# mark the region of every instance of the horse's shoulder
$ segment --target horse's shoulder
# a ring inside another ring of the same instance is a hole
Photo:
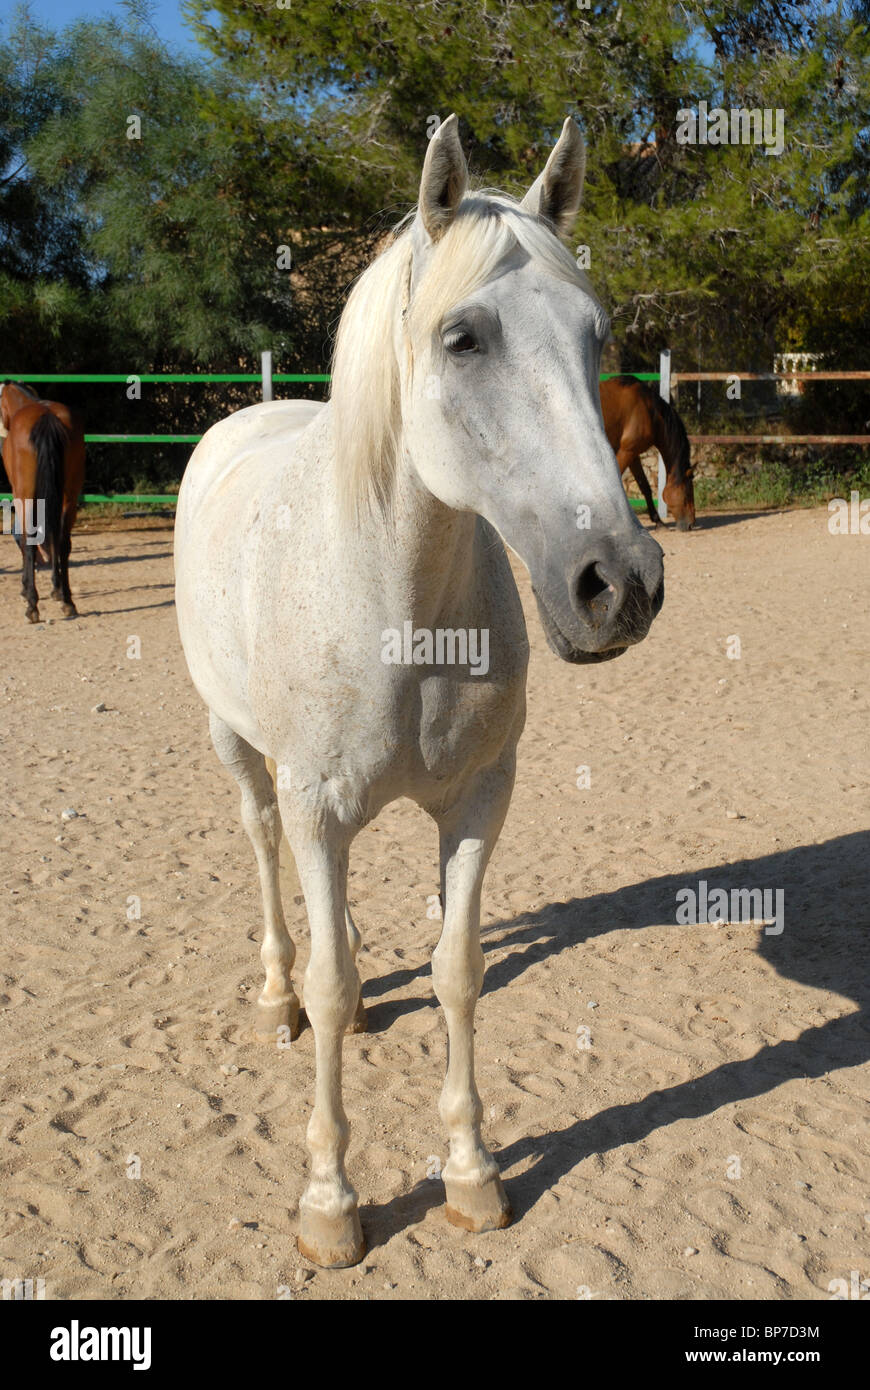
[[[223,508],[237,509],[241,501],[254,502],[267,496],[277,474],[294,454],[296,442],[307,427],[323,409],[321,403],[305,401],[277,401],[258,404],[233,413],[213,425],[200,440],[188,463],[180,492],[178,522],[183,530],[189,519],[205,504],[212,518],[218,518]]]
[[[267,444],[280,434],[289,442],[307,427],[323,408],[322,403],[306,401],[273,401],[250,406],[233,413],[212,425],[202,438],[194,456],[199,458],[219,456],[224,459],[236,453],[249,452]]]

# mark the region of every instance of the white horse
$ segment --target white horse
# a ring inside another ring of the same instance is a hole
[[[433,956],[433,984],[447,1020],[450,1056],[439,1109],[451,1143],[444,1171],[448,1219],[474,1232],[508,1225],[510,1211],[495,1162],[480,1137],[482,1106],[474,1081],[473,1017],[485,970],[479,936],[481,881],[512,796],[517,743],[524,723],[528,645],[522,610],[503,541],[526,563],[549,644],[567,662],[592,662],[614,657],[645,636],[663,598],[662,551],[633,517],[602,425],[597,374],[608,322],[585,277],[555,233],[569,231],[579,204],[585,158],[580,130],[568,119],[542,174],[521,203],[500,194],[470,194],[454,115],[428,145],[416,214],[356,283],[340,321],[330,403],[276,402],[244,409],[211,428],[193,453],[180,491],[175,536],[177,620],[192,680],[208,707],[215,751],[241,787],[241,815],[258,860],[265,916],[260,1032],[297,1031],[299,1007],[291,976],[295,953],[281,909],[278,868],[282,828],[295,856],[310,922],[311,952],[303,992],[316,1048],[315,1103],[307,1133],[312,1174],[300,1204],[299,1249],[320,1266],[355,1264],[365,1251],[355,1192],[344,1169],[349,1130],[340,1095],[343,1034],[365,1025],[355,958],[360,939],[345,903],[349,848],[358,831],[395,798],[409,796],[433,816],[439,828],[443,929]],[[488,634],[488,660],[463,664],[464,640]]]

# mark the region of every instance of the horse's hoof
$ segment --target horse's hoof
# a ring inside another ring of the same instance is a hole
[[[38,610],[39,609],[33,608],[26,611],[26,619],[33,624],[39,623],[40,620]]]
[[[453,1224],[475,1233],[505,1228],[512,1222],[512,1211],[500,1178],[497,1173],[482,1185],[459,1179],[445,1180],[447,1200],[446,1211],[447,1219]]]
[[[355,1016],[346,1030],[348,1034],[360,1034],[367,1032],[368,1022],[367,1012],[364,1006],[361,993],[360,995]]]
[[[295,993],[276,1003],[269,1004],[257,1003],[254,1037],[258,1042],[280,1047],[287,1045],[298,1037],[300,1029],[300,1003]]]
[[[68,603],[64,602],[62,605],[62,612],[65,617],[74,617],[78,616],[76,607],[72,602]]]
[[[345,1268],[359,1263],[367,1251],[357,1208],[334,1220],[302,1206],[297,1242],[299,1251],[304,1257],[323,1268]]]

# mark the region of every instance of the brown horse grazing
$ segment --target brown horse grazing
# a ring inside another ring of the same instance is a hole
[[[653,388],[630,375],[622,375],[599,382],[605,430],[622,472],[629,468],[640,488],[651,518],[656,525],[661,523],[640,457],[648,448],[656,447],[661,455],[667,471],[667,482],[663,492],[664,501],[673,514],[678,530],[690,529],[696,520],[689,441],[683,423],[673,406],[663,400]]]
[[[35,574],[37,550],[44,550],[52,567],[52,597],[61,599],[64,616],[77,615],[70,591],[68,565],[73,527],[84,480],[85,447],[82,423],[78,416],[62,403],[41,400],[27,387],[7,381],[0,385],[0,430],[3,461],[11,487],[16,521],[15,530],[23,557],[22,592],[27,603],[26,616],[30,622],[39,622]]]

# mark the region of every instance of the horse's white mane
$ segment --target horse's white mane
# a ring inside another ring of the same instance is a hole
[[[464,196],[445,235],[436,243],[423,279],[410,296],[413,211],[398,225],[394,242],[359,276],[340,319],[333,359],[331,393],[338,481],[342,504],[351,513],[372,499],[385,506],[389,503],[400,445],[402,369],[393,345],[396,321],[404,312],[412,346],[429,344],[448,310],[491,279],[504,258],[519,245],[546,274],[581,287],[604,314],[588,278],[546,222],[522,207],[519,202],[498,191],[484,190]],[[409,370],[413,368],[413,354],[409,354]]]

